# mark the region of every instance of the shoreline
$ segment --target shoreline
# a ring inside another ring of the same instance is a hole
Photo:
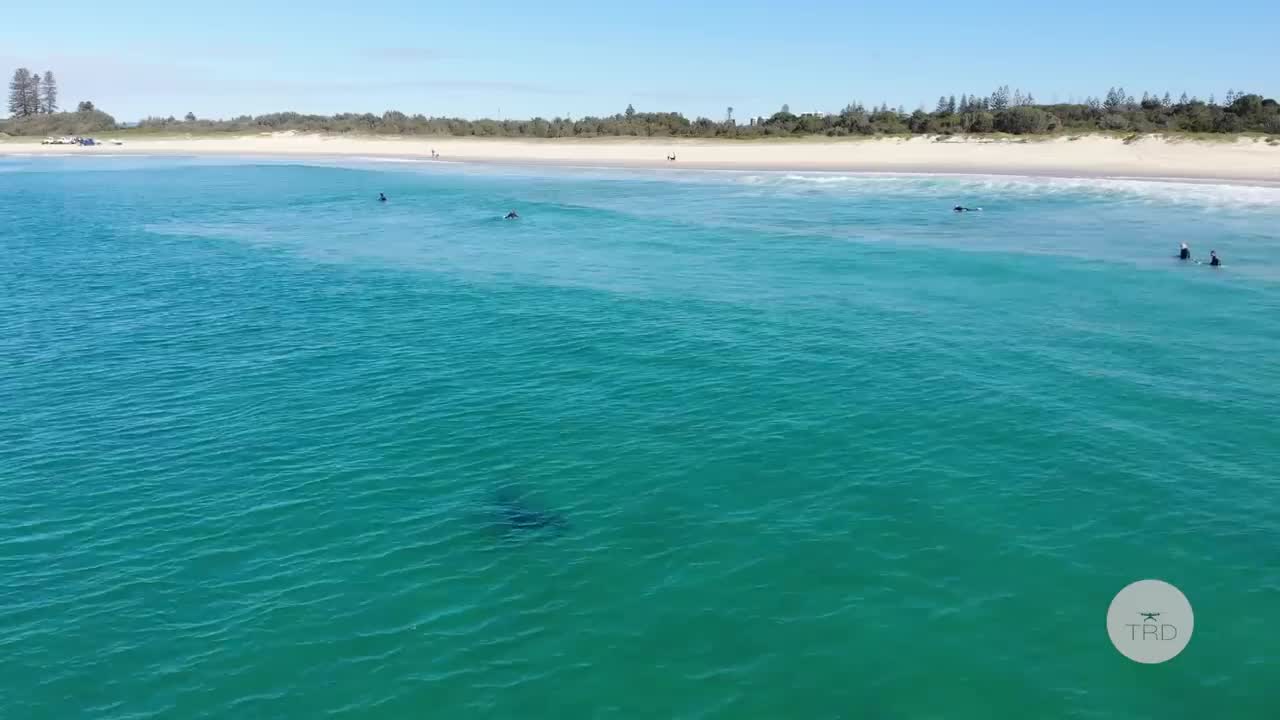
[[[432,162],[431,152],[439,151],[439,161],[515,166],[545,166],[600,169],[658,169],[760,172],[831,172],[948,175],[1004,175],[1090,179],[1144,180],[1272,186],[1280,185],[1280,146],[1258,139],[1245,138],[1219,142],[1148,137],[1132,141],[1096,135],[1022,141],[984,138],[867,138],[835,140],[820,138],[738,141],[732,140],[621,138],[565,139],[448,138],[399,138],[305,135],[286,132],[251,136],[123,138],[124,145],[70,146],[11,140],[0,142],[0,156],[119,156],[156,155],[314,157]],[[677,161],[665,160],[673,152]]]

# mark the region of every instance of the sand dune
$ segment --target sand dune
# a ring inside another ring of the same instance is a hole
[[[900,138],[853,140],[801,139],[750,141],[627,139],[569,139],[547,140],[463,138],[381,138],[274,133],[255,136],[125,139],[124,144],[83,148],[14,141],[0,143],[0,154],[134,154],[145,153],[272,155],[317,155],[428,159],[435,150],[442,160],[506,163],[540,163],[593,166],[771,170],[996,173],[1072,176],[1148,177],[1231,180],[1239,182],[1280,183],[1280,145],[1256,138],[1209,142],[1149,137],[1128,142],[1103,136],[1020,141],[968,138]],[[673,152],[676,162],[665,160]]]

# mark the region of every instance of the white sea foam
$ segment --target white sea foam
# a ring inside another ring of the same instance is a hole
[[[351,159],[363,162],[402,164],[418,164],[431,161],[429,160],[414,158],[385,157],[375,156],[359,156]]]
[[[1032,198],[1058,195],[1095,198],[1105,196],[1112,200],[1164,204],[1186,205],[1198,208],[1228,206],[1280,207],[1280,187],[1217,183],[1188,180],[1164,180],[1121,178],[1068,178],[994,175],[856,174],[815,173],[765,174],[757,173],[733,179],[737,184],[759,187],[775,187],[781,190],[823,191],[838,194],[884,194],[904,196],[956,196],[972,198],[974,202],[988,198]]]

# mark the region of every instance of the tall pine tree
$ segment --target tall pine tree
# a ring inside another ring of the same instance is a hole
[[[38,72],[32,73],[26,90],[27,96],[27,105],[32,115],[39,114],[42,110],[41,95],[42,97],[41,84],[41,76]]]
[[[30,94],[32,74],[28,68],[18,68],[14,73],[9,88],[9,98],[8,107],[10,114],[14,117],[28,117],[33,110],[30,104]]]
[[[57,86],[54,74],[50,71],[46,71],[43,78],[42,93],[42,98],[43,112],[50,114],[54,113],[58,111],[57,96]]]
[[[990,97],[989,101],[990,109],[994,111],[1003,111],[1008,107],[1010,96],[1009,88],[1006,84],[997,88]]]

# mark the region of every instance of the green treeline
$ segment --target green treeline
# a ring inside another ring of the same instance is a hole
[[[855,103],[834,114],[794,114],[785,106],[772,116],[736,121],[729,107],[724,120],[689,119],[678,113],[638,112],[629,106],[624,113],[602,117],[507,120],[443,118],[389,111],[382,114],[343,114],[327,116],[279,113],[221,121],[149,117],[138,125],[141,130],[203,132],[249,132],[294,130],[302,132],[540,138],[632,136],[637,137],[699,137],[752,138],[822,134],[830,137],[905,134],[1005,133],[1023,135],[1097,131],[1229,133],[1254,132],[1280,134],[1280,103],[1255,94],[1229,92],[1224,104],[1182,96],[1178,101],[1146,95],[1139,101],[1113,88],[1103,100],[1092,99],[1076,104],[1035,104],[1031,96],[1001,88],[989,96],[942,97],[933,112],[868,107]]]
[[[202,120],[189,113],[182,119],[152,117],[126,129],[88,102],[81,102],[76,113],[56,113],[56,88],[46,101],[36,75],[20,68],[11,84],[10,110],[14,118],[0,122],[0,133],[11,135],[59,135],[124,130],[134,133],[187,133],[200,134],[293,131],[311,133],[474,137],[557,138],[621,137],[752,138],[806,136],[940,135],[1002,133],[1022,135],[1108,131],[1135,133],[1179,132],[1198,133],[1258,132],[1280,135],[1280,103],[1257,94],[1229,91],[1223,103],[1181,95],[1176,101],[1167,93],[1160,97],[1145,93],[1140,101],[1119,88],[1111,88],[1103,98],[1090,98],[1081,103],[1040,104],[1030,95],[1002,86],[989,95],[942,96],[932,111],[848,104],[840,113],[792,113],[787,105],[771,116],[736,120],[730,107],[722,120],[689,119],[678,113],[638,112],[629,105],[624,113],[601,117],[506,120],[445,118],[391,111],[379,115],[347,113],[328,116],[284,112],[222,120]],[[44,88],[51,87],[52,73],[45,73]]]

